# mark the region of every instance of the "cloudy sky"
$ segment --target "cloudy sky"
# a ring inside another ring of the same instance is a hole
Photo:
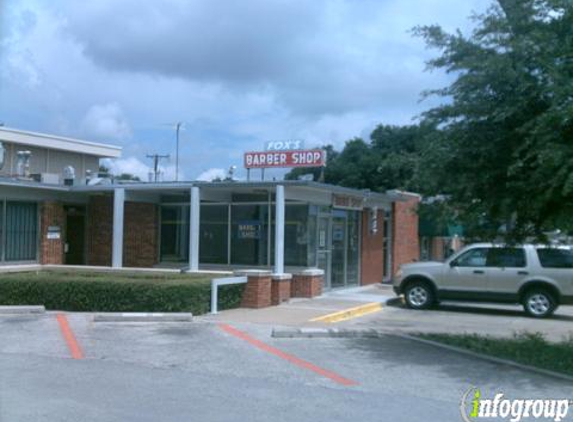
[[[471,11],[482,12],[491,2],[487,0],[102,0],[84,1],[64,0],[0,0],[0,119],[6,126],[122,145],[124,158],[112,164],[114,169],[146,176],[150,163],[144,156],[152,153],[175,154],[175,121],[186,122],[180,137],[181,177],[191,179],[222,175],[230,165],[238,166],[238,176],[243,178],[242,152],[262,150],[265,140],[303,139],[307,147],[331,144],[341,147],[350,137],[367,136],[378,123],[406,124],[433,102],[419,102],[421,90],[446,85],[448,78],[439,72],[424,72],[425,61],[436,53],[425,49],[423,41],[412,37],[408,30],[417,25],[438,23],[449,30],[469,31]],[[164,163],[167,179],[173,176],[174,158]]]

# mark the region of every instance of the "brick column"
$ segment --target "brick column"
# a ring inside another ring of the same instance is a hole
[[[40,245],[40,256],[39,258],[40,264],[62,265],[64,262],[64,247],[65,227],[66,219],[63,205],[58,202],[48,201],[41,204],[41,223],[40,232],[41,236]],[[48,239],[48,231],[49,227],[59,227],[60,231],[59,238]]]
[[[421,197],[416,194],[412,194],[401,192],[403,196],[407,197],[407,201],[397,201],[393,203],[393,255],[392,278],[401,264],[419,261],[420,257],[420,251],[418,227],[419,220],[417,211]]]
[[[294,273],[291,289],[291,297],[298,297],[311,298],[322,294],[324,279],[324,271],[319,269],[308,269],[295,274]]]
[[[292,274],[272,274],[271,298],[271,302],[273,306],[278,305],[289,300],[291,296],[291,286]]]
[[[254,308],[256,309],[271,306],[271,285],[272,283],[270,271],[254,270],[249,270],[240,272],[241,275],[247,276],[248,281],[243,293],[241,307],[246,308]]]
[[[112,227],[113,209],[112,198],[109,196],[98,195],[90,197],[88,205],[88,216],[87,220],[88,234],[88,247],[87,264],[97,266],[111,266],[112,250]]]

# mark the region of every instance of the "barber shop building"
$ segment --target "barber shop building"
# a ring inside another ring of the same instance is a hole
[[[324,288],[333,289],[388,281],[400,264],[419,260],[417,203],[419,195],[397,191],[376,193],[308,181],[145,182],[120,182],[98,176],[100,159],[121,157],[120,147],[0,127],[1,156],[0,183],[0,265],[52,265],[154,268],[179,268],[186,271],[215,270],[269,269],[276,273],[295,272],[302,269],[317,268],[324,270]]]

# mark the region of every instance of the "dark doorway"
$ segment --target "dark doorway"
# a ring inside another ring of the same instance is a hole
[[[65,206],[66,218],[66,228],[65,251],[65,264],[70,265],[85,265],[85,207],[81,206]]]

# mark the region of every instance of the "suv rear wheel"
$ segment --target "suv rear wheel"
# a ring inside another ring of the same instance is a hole
[[[526,292],[523,301],[523,306],[526,313],[530,316],[537,318],[544,318],[552,315],[557,307],[557,303],[553,295],[546,290],[541,288],[533,288]]]
[[[433,291],[431,287],[427,282],[421,281],[414,281],[407,285],[404,291],[405,300],[408,307],[412,309],[428,309],[435,303],[435,299]]]

